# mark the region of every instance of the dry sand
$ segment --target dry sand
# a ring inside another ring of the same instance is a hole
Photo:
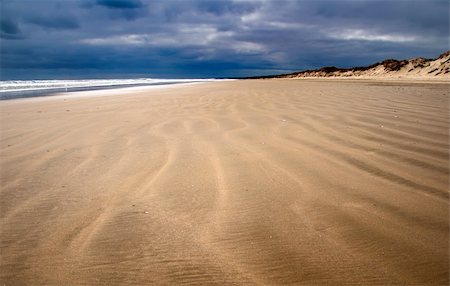
[[[213,83],[103,97],[27,99],[0,102],[1,112],[1,239],[0,284],[27,285],[220,284],[280,284],[445,285],[449,282],[449,84],[439,84],[284,80],[257,80]]]

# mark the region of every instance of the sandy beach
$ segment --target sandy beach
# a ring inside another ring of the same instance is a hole
[[[0,138],[1,179],[0,224],[0,284],[11,285],[173,285],[177,284],[218,285],[448,285],[449,279],[449,84],[408,82],[308,80],[279,79],[218,82],[150,90],[135,90],[109,96],[66,96],[0,101]]]

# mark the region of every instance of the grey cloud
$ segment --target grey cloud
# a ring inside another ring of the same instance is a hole
[[[390,1],[378,0],[341,1],[323,0],[310,1],[248,0],[188,0],[121,1],[87,0],[60,2],[55,0],[25,1],[2,1],[2,19],[15,19],[12,23],[1,24],[1,43],[2,77],[34,77],[40,75],[56,76],[59,72],[72,77],[79,76],[94,75],[105,76],[121,74],[173,77],[206,77],[254,75],[314,68],[326,65],[349,66],[370,64],[387,58],[434,57],[449,48],[448,1],[434,0],[425,1],[417,0]],[[23,41],[11,41],[19,38]]]
[[[30,23],[46,28],[58,30],[63,30],[78,29],[80,26],[78,22],[75,18],[68,16],[53,16],[47,17],[37,16],[35,15],[25,20],[26,22]]]
[[[1,19],[0,24],[0,28],[3,33],[10,34],[18,34],[21,32],[17,23],[12,21],[8,19]]]
[[[7,19],[1,19],[0,24],[0,38],[8,40],[19,40],[24,38],[24,37],[21,33],[21,31],[17,23],[11,20]]]
[[[82,2],[82,7],[89,9],[92,14],[96,14],[101,17],[104,16],[112,20],[122,20],[133,21],[139,18],[147,16],[148,12],[147,7],[149,2],[144,3],[138,0],[98,0],[94,2]]]
[[[137,0],[98,0],[97,3],[98,5],[113,9],[134,9],[143,7],[143,5],[141,1]]]
[[[334,22],[351,24],[355,25],[368,26],[372,24],[375,29],[385,29],[401,31],[415,31],[433,33],[438,33],[442,35],[448,35],[449,31],[449,18],[448,14],[449,8],[449,1],[433,0],[425,1],[421,0],[397,1],[394,3],[385,0],[369,1],[356,1],[344,0],[336,2],[331,5],[318,5],[316,1],[315,13],[319,16],[330,19]]]
[[[254,12],[259,6],[257,2],[236,2],[220,1],[204,0],[198,2],[197,7],[199,12],[209,13],[213,14],[217,16],[228,14],[241,15],[249,13]]]
[[[24,36],[16,34],[9,34],[2,32],[0,32],[0,38],[7,40],[20,40],[24,39]]]

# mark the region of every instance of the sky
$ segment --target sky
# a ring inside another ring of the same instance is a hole
[[[434,58],[449,49],[449,0],[442,0],[309,0],[150,0],[0,0],[1,5],[0,30],[1,79],[133,78],[138,77],[167,78],[208,78],[254,76],[285,73],[328,66],[348,67],[367,65],[389,58],[404,59],[418,57]]]

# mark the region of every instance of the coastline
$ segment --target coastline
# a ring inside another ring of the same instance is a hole
[[[71,80],[14,80],[0,81],[0,100],[9,100],[19,98],[25,98],[42,97],[63,94],[68,94],[76,92],[87,92],[100,91],[104,90],[108,92],[116,89],[120,90],[130,88],[135,88],[130,90],[131,91],[141,88],[145,88],[154,87],[194,83],[199,83],[219,81],[225,81],[230,79],[159,79],[146,78],[142,79],[107,79],[103,80],[95,79]]]
[[[107,88],[80,91],[60,92],[29,97],[22,97],[0,100],[0,102],[8,101],[6,102],[26,101],[30,100],[35,101],[42,101],[65,99],[91,97],[101,97],[110,96],[125,95],[129,93],[138,93],[147,91],[168,89],[180,87],[186,87],[190,86],[209,82],[190,82],[188,83],[177,83],[171,84],[151,85],[133,86],[129,87]]]
[[[251,78],[245,79],[226,79],[180,83],[153,85],[128,86],[109,88],[105,87],[100,89],[85,90],[81,91],[59,92],[28,97],[22,97],[0,100],[0,102],[5,101],[9,101],[13,102],[17,101],[30,100],[38,101],[42,100],[79,98],[88,97],[123,95],[127,93],[131,93],[155,90],[161,90],[182,87],[187,87],[199,84],[206,84],[215,82],[238,81],[265,81],[270,80],[275,82],[280,81],[290,81],[333,82],[340,83],[338,82],[363,83],[396,84],[412,85],[417,84],[437,84],[450,85],[450,80],[423,78],[374,78],[352,77],[300,77],[298,78],[267,78],[255,79]]]

